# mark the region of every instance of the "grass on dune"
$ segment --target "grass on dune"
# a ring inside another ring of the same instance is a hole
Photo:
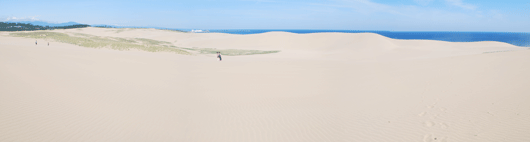
[[[118,50],[127,50],[134,49],[146,51],[151,52],[173,52],[179,54],[183,54],[187,55],[192,54],[187,51],[177,48],[173,48],[169,46],[169,42],[159,41],[148,39],[137,38],[135,39],[128,39],[113,37],[101,37],[84,34],[77,33],[72,36],[64,33],[50,32],[22,32],[18,33],[10,33],[11,36],[32,38],[41,39],[51,39],[60,42],[72,44],[85,47],[96,48],[108,48]]]
[[[125,31],[125,29],[119,29],[115,32],[118,33]]]
[[[254,50],[250,50],[232,49],[223,49],[205,48],[184,48],[184,49],[198,52],[200,54],[216,54],[217,52],[221,52],[222,55],[230,56],[249,55],[260,54],[264,54],[277,53],[281,51],[268,51]]]
[[[216,52],[220,52],[224,55],[229,56],[249,55],[260,54],[264,54],[277,53],[281,51],[270,51],[252,50],[230,49],[201,48],[183,48],[177,47],[166,41],[161,41],[143,38],[132,38],[130,39],[114,37],[101,37],[87,34],[77,33],[72,33],[71,32],[72,36],[68,34],[55,32],[16,32],[10,34],[11,36],[51,40],[66,43],[72,44],[85,47],[96,48],[108,48],[118,50],[129,50],[133,49],[146,51],[151,52],[173,52],[178,54],[191,55],[192,53],[203,54],[216,54]]]
[[[171,44],[170,42],[163,41],[159,41],[150,39],[140,38],[135,38],[136,40],[141,42],[145,44],[156,45]]]

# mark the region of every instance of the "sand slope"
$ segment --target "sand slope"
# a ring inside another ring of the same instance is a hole
[[[498,42],[452,43],[436,41],[406,41],[390,39],[374,34],[343,34],[339,33],[295,34],[278,32],[250,35],[208,34],[194,34],[152,30],[130,30],[117,33],[108,29],[87,28],[82,30],[65,30],[56,32],[79,32],[101,36],[138,37],[169,41],[183,47],[283,50],[277,54],[225,57],[223,62],[217,62],[213,56],[190,56],[167,53],[156,53],[85,48],[67,44],[51,42],[51,46],[34,45],[34,39],[8,37],[2,32],[0,38],[0,141],[201,141],[208,142],[215,141],[240,142],[259,141],[314,142],[361,141],[504,141],[523,142],[530,141],[530,106],[527,102],[530,98],[530,50]],[[520,50],[510,52],[484,53],[504,50]]]

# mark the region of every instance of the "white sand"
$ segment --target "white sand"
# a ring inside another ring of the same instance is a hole
[[[216,61],[214,56],[191,56],[168,53],[157,53],[86,48],[68,44],[52,42],[47,47],[44,40],[35,46],[35,39],[6,36],[7,32],[0,32],[0,141],[34,142],[39,141],[171,141],[194,142],[325,142],[352,141],[375,142],[454,141],[477,142],[491,141],[530,142],[530,50],[499,42],[454,43],[438,41],[408,41],[391,39],[375,34],[353,34],[337,33],[297,34],[278,32],[250,35],[180,33],[148,29],[123,31],[116,34],[115,29],[86,28],[81,30],[58,30],[54,32],[77,32],[103,36],[124,37],[139,37],[172,42],[179,47],[238,49],[280,50],[280,53],[248,56],[223,56],[223,62]],[[484,53],[504,50],[511,52]]]

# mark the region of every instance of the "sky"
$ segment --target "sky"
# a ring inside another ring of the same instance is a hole
[[[103,24],[120,26],[159,27],[185,29],[310,29],[345,30],[372,30],[395,31],[482,31],[505,32],[530,32],[530,0],[524,0],[291,0],[287,1],[275,0],[149,0],[118,0],[114,1],[104,0],[58,0],[54,1],[36,0],[0,0],[0,21],[20,21],[37,20],[55,23],[69,22],[71,21],[90,25]]]

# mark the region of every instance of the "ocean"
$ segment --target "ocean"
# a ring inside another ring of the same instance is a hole
[[[332,32],[349,33],[374,33],[382,35],[391,38],[396,39],[413,40],[411,39],[424,40],[436,40],[452,42],[466,42],[489,41],[496,41],[503,42],[518,46],[526,47],[530,47],[530,33],[506,32],[416,32],[394,31],[369,31],[347,30],[266,30],[252,29],[248,30],[245,29],[241,30],[202,30],[202,32],[208,32],[236,34],[256,34],[274,31],[279,31],[295,33],[301,34],[314,33]]]

